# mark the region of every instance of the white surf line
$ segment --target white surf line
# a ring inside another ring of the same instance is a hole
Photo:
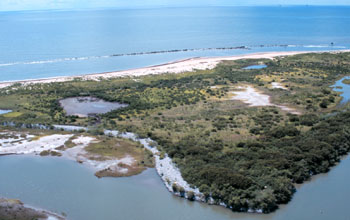
[[[249,50],[253,48],[272,48],[276,47],[285,48],[291,48],[295,47],[306,48],[327,48],[342,49],[346,49],[346,46],[337,46],[324,44],[318,45],[305,45],[301,44],[297,45],[281,44],[271,44],[267,45],[249,45],[233,46],[223,47],[201,48],[195,48],[175,49],[165,50],[151,51],[137,52],[123,53],[107,55],[95,56],[70,57],[62,58],[57,58],[45,60],[27,61],[21,61],[6,63],[0,63],[0,67],[10,66],[17,65],[27,65],[40,64],[53,63],[69,61],[94,59],[105,58],[121,57],[126,56],[137,56],[148,55],[161,54],[174,53],[185,52],[208,51],[232,50]]]
[[[38,79],[21,80],[0,82],[0,88],[4,88],[12,85],[16,83],[20,83],[23,85],[35,84],[40,83],[45,83],[62,82],[71,81],[75,79],[89,80],[93,80],[97,81],[101,79],[106,79],[122,77],[136,77],[140,76],[160,74],[169,73],[179,73],[188,72],[196,70],[201,70],[212,69],[216,67],[216,65],[225,60],[229,61],[243,59],[273,59],[277,57],[286,56],[309,53],[326,53],[324,52],[335,53],[350,52],[350,50],[330,50],[326,51],[294,51],[272,52],[253,53],[249,54],[231,56],[215,57],[202,57],[192,58],[170,62],[164,64],[133,69],[127,70],[101,73],[87,74],[75,76],[71,76],[53,77]]]

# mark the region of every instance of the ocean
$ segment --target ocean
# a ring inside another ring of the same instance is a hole
[[[308,50],[312,51],[350,49],[350,7],[331,7],[299,6],[277,7],[219,7],[185,8],[129,9],[120,9],[73,11],[36,11],[14,12],[0,12],[0,81],[31,79],[115,71],[160,64],[172,61],[191,57],[236,55],[256,52],[277,51]]]

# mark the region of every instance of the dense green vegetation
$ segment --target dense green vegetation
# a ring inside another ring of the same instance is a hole
[[[350,85],[350,79],[344,79],[342,82],[342,83]]]
[[[217,203],[223,202],[236,211],[246,211],[250,208],[261,209],[265,212],[273,211],[279,204],[289,202],[295,190],[294,184],[303,182],[315,174],[325,172],[339,161],[339,158],[350,150],[350,113],[347,106],[336,107],[341,99],[339,95],[328,87],[343,76],[350,75],[350,53],[332,54],[323,54],[307,54],[269,60],[241,60],[224,62],[212,70],[198,71],[188,73],[103,80],[98,82],[77,80],[70,82],[22,86],[16,85],[9,89],[0,90],[0,108],[13,109],[14,113],[0,116],[0,122],[13,121],[23,123],[55,123],[81,125],[88,125],[134,132],[143,137],[150,137],[157,142],[163,153],[167,153],[179,167],[186,181],[198,188],[208,197],[212,197]],[[58,101],[63,98],[75,96],[92,96],[112,101],[130,104],[125,108],[116,110],[96,118],[78,118],[74,116],[66,116]],[[296,109],[303,114],[293,115],[274,106],[266,107],[249,107],[241,102],[232,100],[232,92],[245,85],[250,85],[270,96],[273,104],[282,104]],[[257,70],[243,70],[242,67],[262,62],[267,64],[268,68]],[[288,90],[272,88],[271,82],[278,82]]]

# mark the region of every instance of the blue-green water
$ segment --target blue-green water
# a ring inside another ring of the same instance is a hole
[[[341,104],[344,104],[350,101],[350,85],[342,82],[345,79],[350,79],[350,76],[347,76],[337,81],[334,86],[332,86],[335,91],[343,93],[341,95],[342,99]]]
[[[226,220],[232,219],[239,220],[309,220],[313,219],[322,220],[332,219],[343,220],[349,220],[348,206],[350,176],[348,172],[350,165],[350,157],[345,159],[327,174],[314,177],[312,181],[306,183],[299,188],[292,201],[274,213],[266,215],[258,214],[234,213],[227,209],[195,202],[191,202],[174,196],[167,191],[154,169],[150,169],[137,176],[125,178],[105,178],[99,179],[94,176],[92,171],[75,162],[60,158],[27,156],[1,156],[0,161],[0,195],[11,198],[19,198],[25,203],[55,211],[59,213],[63,212],[67,214],[69,219],[76,220],[94,220],[98,219],[109,220],[121,219],[126,220],[181,220],[192,219],[211,220],[215,219]]]
[[[53,11],[31,12],[0,12],[0,81],[29,79],[67,75],[71,75],[111,71],[153,65],[184,58],[203,56],[219,56],[232,55],[256,52],[295,50],[333,50],[349,48],[350,44],[350,7],[319,7],[300,6],[296,7],[219,7],[185,8],[131,9],[124,9],[89,11]],[[195,49],[168,53],[162,52],[155,54],[133,55],[131,53],[173,50],[182,50],[185,49]],[[249,49],[224,50],[215,48],[237,47],[246,45]],[[126,56],[112,56],[117,54]]]
[[[0,115],[5,114],[12,112],[11,110],[1,110],[0,108]]]
[[[243,69],[247,70],[262,69],[267,67],[267,65],[252,65],[250,66],[244,67]]]
[[[67,12],[0,12],[0,81],[28,79],[109,71],[153,65],[184,58],[200,56],[216,56],[231,55],[255,52],[297,50],[333,50],[349,48],[350,42],[350,7],[213,7],[209,8],[173,8],[126,10],[112,10]],[[57,158],[44,158],[28,156],[2,156],[0,160],[0,195],[11,198],[18,198],[29,204],[58,212],[64,212],[73,220],[95,220],[134,219],[157,220],[198,219],[279,220],[312,219],[327,220],[332,219],[349,220],[348,205],[350,177],[348,173],[350,166],[350,160],[348,157],[326,175],[321,175],[300,187],[291,202],[276,212],[268,215],[243,214],[233,213],[226,209],[188,201],[172,196],[165,188],[154,170],[150,169],[137,176],[126,178],[109,178],[97,179],[90,170],[75,162]],[[161,52],[156,54],[130,55],[135,52],[145,52],[194,49],[169,53]],[[231,50],[214,48],[245,46],[251,48]],[[349,100],[350,89],[343,95],[344,101]],[[112,56],[116,54],[130,54],[123,56]],[[342,89],[349,89],[346,84]]]

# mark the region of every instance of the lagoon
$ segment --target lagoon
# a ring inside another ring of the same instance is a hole
[[[227,220],[231,219],[240,220],[281,220],[310,219],[327,220],[331,219],[348,220],[347,200],[350,196],[350,177],[348,173],[350,166],[350,157],[347,157],[327,174],[318,175],[308,182],[300,186],[292,201],[275,212],[267,215],[259,214],[234,213],[227,209],[215,206],[211,206],[197,202],[191,202],[173,195],[168,192],[154,169],[150,169],[137,176],[122,178],[105,178],[99,179],[94,176],[92,170],[75,162],[61,158],[30,156],[4,156],[0,157],[0,195],[11,198],[18,198],[31,205],[44,208],[59,213],[65,212],[70,220],[91,220],[100,219],[109,220],[120,219],[137,220],[141,219],[150,220],[160,220],[165,219],[174,220],[193,219],[210,220],[214,219]]]

